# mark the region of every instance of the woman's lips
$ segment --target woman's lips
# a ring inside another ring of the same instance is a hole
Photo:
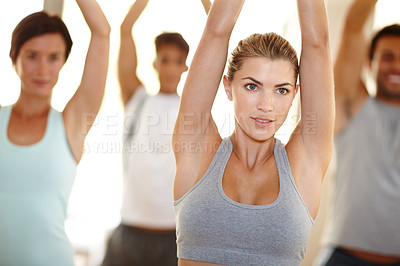
[[[252,117],[252,119],[257,123],[255,124],[262,125],[267,125],[272,123],[273,122],[275,121],[267,118]]]

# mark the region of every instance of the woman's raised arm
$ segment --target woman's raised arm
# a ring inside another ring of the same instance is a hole
[[[81,82],[76,92],[65,108],[63,113],[68,140],[73,153],[76,160],[79,161],[81,157],[84,140],[100,108],[104,93],[108,68],[109,56],[109,46],[110,26],[99,5],[95,0],[76,0],[79,7],[91,32],[91,37],[82,77]],[[85,126],[83,126],[82,119],[84,119]]]
[[[195,140],[194,138],[201,136],[209,128],[211,120],[211,110],[223,73],[227,59],[229,40],[230,36],[243,4],[245,0],[215,0],[209,14],[206,26],[190,67],[188,75],[183,89],[180,108],[177,121],[175,126],[176,134],[174,137],[174,142],[186,141],[186,139]],[[189,131],[196,132],[200,132],[200,134],[185,134]],[[191,128],[186,127],[190,124]]]
[[[177,169],[175,180],[174,191],[175,198],[179,198],[195,184],[198,178],[202,175],[209,164],[214,151],[211,147],[221,139],[211,116],[211,109],[219,86],[221,81],[227,58],[229,42],[230,36],[243,4],[245,0],[215,0],[209,14],[205,29],[195,54],[183,89],[178,117],[175,126],[175,131],[172,140],[176,159]],[[200,149],[191,150],[192,144],[198,145],[206,144],[206,146]]]
[[[292,172],[299,190],[312,216],[315,217],[318,211],[320,194],[323,178],[328,167],[331,159],[333,147],[334,112],[334,93],[333,70],[331,59],[329,40],[329,32],[326,12],[324,4],[324,0],[297,0],[300,25],[301,30],[302,48],[300,60],[299,78],[300,82],[301,112],[301,121],[293,133],[286,147]]]
[[[302,146],[301,148],[318,168],[325,171],[330,161],[333,147],[334,105],[334,94],[333,69],[331,58],[329,40],[329,32],[326,12],[323,0],[297,0],[301,32],[302,46],[299,75],[300,83],[301,109],[301,122],[292,139],[293,141],[297,138],[298,144]]]

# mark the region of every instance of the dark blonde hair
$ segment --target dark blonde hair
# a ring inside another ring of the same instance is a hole
[[[273,60],[288,60],[293,65],[294,77],[297,80],[299,70],[297,54],[295,50],[286,39],[275,33],[266,33],[264,34],[253,34],[239,42],[237,46],[232,52],[228,64],[227,77],[229,81],[232,81],[236,71],[240,70],[243,63],[246,59],[256,57],[264,57]]]

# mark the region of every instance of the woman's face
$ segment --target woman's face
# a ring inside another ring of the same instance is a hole
[[[272,60],[260,57],[246,59],[242,64],[241,69],[236,72],[231,83],[224,77],[224,85],[229,99],[233,101],[234,107],[236,130],[242,131],[247,135],[254,139],[261,141],[273,137],[275,133],[281,126],[286,118],[293,100],[297,91],[294,75],[294,69],[290,62],[286,60]]]
[[[15,69],[21,81],[21,92],[31,97],[50,97],[53,88],[57,82],[59,73],[65,62],[65,58],[66,44],[60,33],[51,33],[38,36],[28,40],[21,46],[15,65]]]

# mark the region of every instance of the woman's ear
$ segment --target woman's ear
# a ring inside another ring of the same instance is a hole
[[[226,75],[224,75],[223,78],[223,83],[225,90],[226,93],[229,100],[232,101],[232,93],[231,84]]]

